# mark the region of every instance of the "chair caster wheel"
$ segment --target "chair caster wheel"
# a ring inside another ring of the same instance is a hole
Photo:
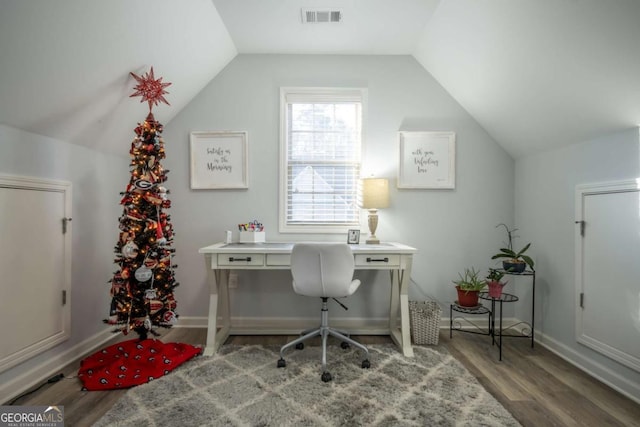
[[[295,349],[300,350],[304,349],[304,343],[299,343],[295,345]]]
[[[286,367],[286,361],[282,358],[280,358],[277,362],[277,367],[280,368]]]
[[[350,344],[348,342],[344,341],[342,342],[341,343],[341,348],[344,349],[348,349],[350,348]]]
[[[328,382],[332,380],[332,375],[328,372],[323,372],[321,378],[323,382]]]
[[[371,365],[369,361],[370,360],[363,360],[361,366],[364,369],[369,369]]]

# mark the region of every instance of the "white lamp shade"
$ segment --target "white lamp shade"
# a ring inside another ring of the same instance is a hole
[[[361,203],[361,207],[365,209],[378,209],[387,208],[389,205],[389,184],[388,179],[382,178],[366,178],[361,180],[362,198]]]

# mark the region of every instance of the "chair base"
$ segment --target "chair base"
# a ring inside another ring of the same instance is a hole
[[[366,369],[370,368],[369,355],[368,349],[360,343],[350,338],[346,332],[330,328],[328,325],[328,317],[327,298],[322,298],[321,323],[320,327],[315,329],[303,331],[300,337],[293,341],[282,346],[280,350],[280,358],[277,364],[277,368],[286,367],[286,362],[284,359],[284,352],[292,347],[300,349],[304,348],[304,341],[317,336],[322,336],[322,374],[321,378],[324,383],[332,380],[332,376],[327,369],[327,360],[326,356],[327,350],[327,340],[329,336],[334,336],[342,341],[341,346],[344,349],[352,345],[363,351],[365,355],[361,365],[362,368]]]

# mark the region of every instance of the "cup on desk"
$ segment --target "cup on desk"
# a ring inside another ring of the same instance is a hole
[[[240,235],[239,240],[240,243],[266,243],[266,232],[262,231],[240,231]]]
[[[227,244],[228,244],[232,243],[232,232],[228,230],[226,231],[225,232],[225,238],[224,242]]]

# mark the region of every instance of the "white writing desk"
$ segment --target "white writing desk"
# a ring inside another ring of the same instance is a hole
[[[294,243],[272,242],[269,243],[233,243],[229,244],[219,243],[199,249],[199,253],[204,254],[207,271],[207,278],[210,287],[207,340],[204,355],[212,355],[226,340],[230,334],[234,333],[234,328],[231,322],[229,292],[229,270],[289,270],[291,254]],[[359,270],[390,270],[391,294],[388,327],[388,333],[406,357],[413,357],[413,350],[411,346],[408,304],[408,290],[410,282],[413,254],[418,251],[412,247],[397,243],[383,243],[376,245],[351,245],[355,262],[355,268]],[[218,317],[222,322],[218,326]],[[259,334],[259,329],[252,333]]]

